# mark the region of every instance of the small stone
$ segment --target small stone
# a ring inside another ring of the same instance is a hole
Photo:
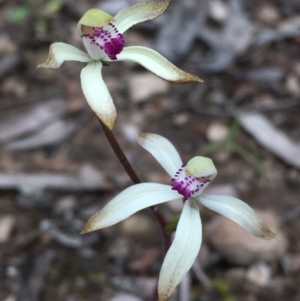
[[[19,273],[18,269],[14,266],[8,266],[6,269],[6,275],[11,278],[17,277]]]
[[[109,300],[112,301],[141,301],[143,300],[133,295],[125,293],[120,293],[116,295]]]
[[[223,23],[224,22],[228,19],[229,13],[228,5],[223,1],[219,0],[212,0],[208,2],[209,6],[209,13],[211,18],[216,21],[219,22]]]
[[[176,126],[181,127],[187,124],[189,120],[189,114],[185,113],[179,113],[181,114],[177,114],[173,119],[173,122]]]
[[[75,197],[70,195],[71,196],[66,196],[59,199],[56,203],[55,210],[60,213],[60,212],[64,212],[73,211],[76,207],[76,199]]]
[[[121,130],[125,139],[128,141],[132,142],[136,142],[136,140],[139,134],[140,134],[140,130],[139,127],[133,124],[130,124],[126,123],[128,124],[123,124]]]
[[[271,24],[275,24],[279,21],[280,17],[279,13],[274,5],[268,4],[263,4],[259,9],[257,13],[257,18],[261,21],[265,23]]]
[[[300,96],[300,84],[297,76],[291,74],[287,77],[285,85],[287,89],[293,96],[298,97]]]
[[[208,128],[206,134],[207,139],[211,142],[222,142],[227,138],[229,130],[228,131],[228,127],[220,123],[214,122],[215,123],[211,123]]]
[[[274,232],[278,234],[276,238],[269,240],[259,239],[232,221],[220,215],[216,215],[205,227],[205,235],[210,244],[230,263],[238,265],[249,265],[259,261],[273,261],[282,257],[286,250],[287,246],[287,241],[283,233],[280,233],[277,222],[276,216],[272,213],[268,211],[256,210],[258,214],[270,229]]]
[[[0,216],[0,243],[4,243],[7,242],[10,236],[15,223],[15,218],[11,215],[3,215],[5,216]]]
[[[143,73],[145,74],[140,74],[131,76],[129,80],[129,87],[130,91],[131,99],[134,103],[137,103],[142,102],[147,100],[152,96],[153,96],[157,94],[167,93],[169,87],[167,82],[161,79],[150,73]]]
[[[246,273],[246,279],[250,282],[258,286],[259,286],[263,287],[268,285],[270,283],[271,275],[271,270],[269,266],[264,262],[257,262],[259,263],[255,264],[248,269]]]

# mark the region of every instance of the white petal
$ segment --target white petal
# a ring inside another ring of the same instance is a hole
[[[138,23],[148,20],[156,18],[164,12],[170,4],[171,0],[167,0],[169,1],[158,2],[142,3],[138,3],[129,7],[123,9],[113,18],[117,21],[114,23],[120,33],[123,33],[132,26]]]
[[[86,38],[82,37],[82,42],[86,50],[90,56],[93,60],[104,60],[107,58],[108,58],[106,54],[103,50],[101,50],[99,46],[94,44],[91,44],[91,40],[88,38]]]
[[[199,252],[202,240],[202,227],[198,207],[190,204],[190,201],[186,201],[178,223],[174,241],[167,253],[162,266],[159,278],[158,289],[159,301],[164,301],[168,299],[173,292],[175,288],[181,281],[193,264]]]
[[[270,231],[261,219],[249,205],[242,201],[236,198],[230,196],[220,195],[215,195],[203,194],[197,199],[206,207],[230,219],[238,224],[250,232],[254,235],[261,238],[270,239],[275,237],[277,235]]]
[[[89,55],[94,59],[92,60],[98,60],[102,59],[106,57],[106,53],[100,47],[98,37],[96,39],[95,34],[93,28],[99,28],[108,29],[104,27],[106,27],[109,23],[114,21],[113,17],[107,13],[101,10],[93,8],[95,9],[90,9],[86,11],[79,21],[77,25],[77,29],[78,33],[82,40],[84,46]],[[91,38],[93,35],[93,39]]]
[[[171,142],[165,138],[161,136],[156,134],[144,133],[139,136],[138,141],[139,144],[153,155],[156,160],[157,160],[170,176],[172,178],[178,170],[182,165],[181,159],[177,151]]]
[[[102,67],[102,63],[100,62],[93,62],[89,63],[86,67],[82,69],[81,76],[81,83],[83,92],[87,101],[91,108],[97,115],[100,119],[109,129],[113,128],[117,115],[115,107],[113,101],[105,83],[104,83],[101,72]]]
[[[85,225],[82,234],[113,225],[127,218],[138,211],[148,207],[178,198],[179,194],[171,190],[172,186],[154,183],[142,183],[131,186],[123,191],[105,205],[103,209],[92,216]]]
[[[179,69],[165,58],[157,52],[149,48],[137,46],[133,46],[129,47],[125,47],[121,53],[117,57],[117,61],[131,61],[137,63],[141,65],[159,77],[171,82],[180,83],[185,83],[192,82],[199,83],[203,81],[200,78],[196,76]]]
[[[51,68],[55,69],[59,68],[64,61],[76,61],[83,62],[87,63],[92,61],[92,60],[88,54],[71,45],[64,43],[59,42],[51,45],[50,48],[48,57],[45,62],[39,65],[38,64],[38,68]]]

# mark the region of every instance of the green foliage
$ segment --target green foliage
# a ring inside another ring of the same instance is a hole
[[[51,0],[50,2],[49,0],[43,10],[43,15],[47,16],[52,15],[60,11],[63,5],[63,4],[61,0]]]
[[[60,0],[53,0],[47,1],[47,2],[44,6],[40,6],[36,7],[35,6],[32,0],[26,0],[28,1],[23,1],[23,3],[10,9],[8,12],[8,21],[13,22],[21,22],[25,20],[33,14],[37,17],[39,18],[44,17],[48,17],[53,15],[60,11],[63,6],[63,2]],[[40,28],[38,29],[41,29],[42,24],[38,24],[35,26]]]
[[[19,22],[23,21],[29,16],[30,12],[30,7],[27,5],[22,5],[15,7],[8,11],[8,20],[11,22]]]
[[[230,291],[230,289],[227,283],[224,281],[220,279],[215,279],[213,282],[213,286],[216,291],[221,295],[227,295]]]
[[[38,19],[34,24],[35,31],[41,33],[45,33],[47,30],[47,22],[43,19]]]
[[[165,228],[165,232],[168,233],[172,233],[176,231],[177,225],[180,217],[180,213],[179,215],[177,215],[169,222]]]
[[[215,279],[213,282],[213,286],[216,291],[220,294],[222,298],[220,299],[223,301],[236,301],[236,299],[232,294],[229,285],[223,280],[219,279]]]

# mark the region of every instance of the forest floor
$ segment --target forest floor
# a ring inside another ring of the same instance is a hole
[[[251,263],[243,265],[230,261],[213,245],[209,227],[217,215],[203,208],[201,214],[204,231],[202,248],[198,259],[213,288],[208,286],[191,272],[187,288],[181,287],[184,297],[174,293],[173,300],[187,301],[186,290],[190,292],[190,300],[225,301],[300,300],[300,238],[299,234],[300,158],[300,2],[296,0],[282,1],[225,1],[174,0],[165,14],[157,19],[136,25],[125,33],[126,45],[140,45],[156,49],[183,70],[196,74],[205,81],[201,84],[176,84],[164,82],[137,64],[118,62],[103,67],[103,76],[116,105],[118,116],[114,132],[119,142],[142,181],[170,184],[169,177],[153,157],[136,143],[137,135],[144,132],[161,134],[172,142],[185,162],[197,155],[212,157],[219,174],[209,188],[211,193],[233,194],[254,208],[273,215],[285,243],[280,252],[273,249],[267,250],[269,259],[259,255]],[[86,235],[80,235],[80,231],[89,217],[122,190],[131,185],[130,180],[115,157],[96,118],[91,112],[82,93],[80,82],[81,63],[66,62],[57,70],[39,69],[35,67],[46,59],[51,43],[60,41],[82,48],[75,26],[83,12],[93,7],[104,8],[114,15],[121,7],[138,2],[134,0],[80,1],[46,0],[0,1],[0,143],[0,300],[7,301],[85,301],[127,301],[152,300],[162,260],[161,233],[150,211],[145,210],[117,225]],[[169,220],[180,212],[180,203],[159,206]],[[243,116],[249,114],[271,125],[259,128],[255,122],[246,125]],[[253,280],[249,274],[258,267],[258,276]],[[260,132],[266,133],[262,139],[258,138]],[[284,137],[285,144],[278,136]]]

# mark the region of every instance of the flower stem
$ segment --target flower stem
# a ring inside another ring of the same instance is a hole
[[[134,184],[142,183],[141,182],[139,178],[135,172],[133,168],[129,162],[119,144],[114,135],[112,131],[107,128],[102,122],[100,119],[100,123],[107,139],[117,157],[130,178]]]
[[[108,129],[104,123],[99,119],[101,126],[108,141],[117,157],[130,178],[134,184],[138,184],[142,182],[141,181],[126,157],[123,151],[115,137],[112,131]],[[152,212],[157,220],[161,228],[164,238],[165,254],[170,246],[171,242],[170,234],[169,236],[164,230],[167,224],[164,217],[161,213],[156,206],[151,206],[150,208]]]

